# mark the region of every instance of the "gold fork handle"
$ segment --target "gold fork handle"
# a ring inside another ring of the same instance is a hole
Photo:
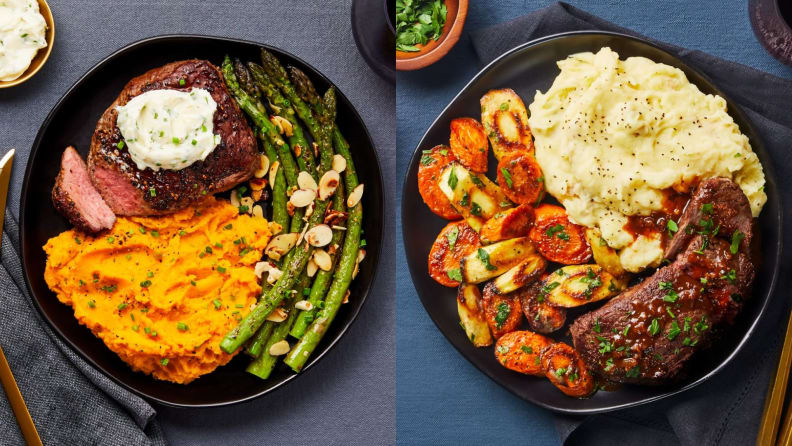
[[[4,354],[2,348],[0,348],[0,382],[2,382],[5,392],[19,425],[24,438],[28,446],[34,445],[41,446],[42,444],[41,440],[12,373],[10,367]]]

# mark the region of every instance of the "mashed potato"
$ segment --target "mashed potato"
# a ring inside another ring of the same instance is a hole
[[[573,222],[599,229],[608,245],[620,251],[620,258],[625,269],[635,272],[649,266],[656,266],[662,259],[661,234],[635,236],[624,229],[629,217],[663,210],[664,197],[672,190],[685,193],[700,180],[716,176],[732,178],[748,197],[754,217],[758,215],[766,200],[762,168],[746,137],[728,114],[725,100],[719,96],[706,95],[688,81],[681,70],[640,57],[632,57],[623,61],[608,47],[596,53],[579,53],[557,63],[561,71],[546,94],[538,91],[530,108],[529,124],[535,137],[536,158],[544,172],[546,189],[564,205]]]
[[[60,301],[73,307],[75,317],[134,369],[175,383],[188,383],[228,362],[232,357],[219,348],[220,341],[250,310],[262,290],[253,270],[269,240],[268,223],[263,218],[239,214],[238,209],[226,201],[209,198],[199,206],[161,217],[119,217],[111,230],[95,237],[70,229],[49,240],[44,248],[48,256],[44,279]]]

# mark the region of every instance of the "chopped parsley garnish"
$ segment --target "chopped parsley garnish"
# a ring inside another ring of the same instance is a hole
[[[455,226],[446,234],[446,238],[449,244],[448,246],[449,250],[453,250],[455,246],[456,242],[458,238],[459,232],[458,226]]]
[[[426,45],[431,40],[439,40],[442,36],[447,17],[447,7],[443,1],[436,0],[432,1],[426,0],[414,0],[407,2],[395,2],[396,21],[396,51],[417,52],[421,49],[420,45]]]
[[[452,269],[447,272],[448,277],[452,280],[459,282],[462,282],[463,280],[460,269],[456,268],[457,269]]]
[[[449,187],[454,191],[458,183],[458,179],[455,172],[455,169],[452,165],[449,175],[447,183]]]
[[[593,331],[597,333],[600,333],[601,331],[601,327],[599,323],[598,316],[596,319],[595,317],[595,322],[593,327]]]
[[[636,378],[640,376],[640,366],[635,366],[633,367],[627,371],[625,376],[628,378]]]
[[[531,347],[523,345],[523,346],[520,347],[522,351],[526,353],[531,354],[533,353],[533,349]]]
[[[475,175],[471,175],[470,178],[473,183],[477,186],[482,187],[484,187],[484,183]]]
[[[221,301],[217,299],[213,300],[213,302],[215,309],[220,309],[221,307]]]
[[[479,248],[477,252],[477,257],[484,263],[487,270],[492,271],[496,270],[498,268],[495,266],[490,263],[489,254],[487,251],[482,248]]]
[[[737,230],[732,234],[731,241],[730,252],[733,254],[737,254],[741,241],[744,239],[745,235],[738,230]]]
[[[679,229],[677,223],[670,219],[667,222],[667,228],[669,232],[670,235],[674,235]]]
[[[659,284],[659,289],[667,291],[667,292],[662,298],[664,302],[673,303],[677,301],[679,297],[678,293],[674,290],[672,282],[668,282],[660,281]]]
[[[167,366],[169,363],[169,359],[165,358],[164,358],[160,361],[163,366]],[[182,81],[183,83],[183,80]]]
[[[596,337],[600,342],[598,350],[600,354],[608,353],[613,351],[613,346],[612,342],[609,341],[603,337],[599,336]]]
[[[667,334],[667,338],[670,340],[674,340],[681,332],[682,331],[679,326],[676,320],[674,320],[668,333]]]
[[[600,276],[595,273],[591,268],[588,268],[586,275],[580,279],[580,281],[587,284],[588,286],[584,292],[587,297],[591,296],[594,290],[603,285]]]
[[[466,192],[464,192],[463,196],[459,203],[461,206],[466,207],[469,205],[469,201],[470,197],[468,193]]]
[[[123,149],[125,145],[125,142],[122,140],[115,145],[120,149]]]
[[[509,109],[509,105],[508,102],[503,102],[505,103],[500,104],[499,108],[501,111],[505,111]]]
[[[187,325],[182,322],[178,322],[177,325],[177,329],[181,331],[186,331],[189,329],[188,325]]]
[[[721,279],[726,279],[730,281],[728,282],[735,283],[736,279],[736,273],[735,269],[731,269],[731,270],[721,277]]]
[[[657,335],[659,333],[660,329],[659,322],[657,318],[654,318],[651,323],[649,329],[649,333],[653,336]]]
[[[561,377],[562,375],[566,374],[567,370],[566,368],[560,368],[556,370],[555,374],[557,377]]]
[[[560,285],[560,283],[555,281],[543,286],[540,290],[537,296],[537,301],[541,303],[550,292]]]
[[[473,202],[471,206],[471,214],[475,216],[481,216],[481,209],[479,205],[477,203]]]
[[[216,270],[222,274],[226,273],[226,268],[222,266],[218,266]]]
[[[701,207],[701,212],[705,214],[711,214],[713,211],[713,205],[710,203],[703,203]]]
[[[89,300],[91,301],[87,301],[89,302],[87,303],[90,308],[95,308],[96,304],[94,300]]]
[[[497,312],[495,318],[496,326],[499,330],[505,322],[509,315],[511,310],[509,304],[505,302],[501,302],[497,308]]]
[[[513,182],[512,177],[509,171],[504,167],[500,169],[500,171],[509,189],[513,189]]]

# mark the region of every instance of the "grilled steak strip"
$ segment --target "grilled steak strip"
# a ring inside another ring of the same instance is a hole
[[[171,63],[149,71],[131,80],[100,118],[93,136],[88,161],[92,181],[112,210],[118,215],[146,215],[167,214],[187,207],[204,196],[230,189],[251,177],[260,162],[254,135],[237,105],[227,90],[221,73],[217,67],[204,60],[188,60]],[[205,159],[180,170],[139,170],[127,150],[117,146],[122,137],[117,125],[117,106],[125,105],[133,98],[147,91],[165,89],[189,91],[193,88],[206,89],[218,105],[214,117],[214,133],[220,135],[222,141]]]
[[[69,220],[77,229],[89,233],[95,233],[112,227],[116,218],[114,214],[91,183],[85,163],[75,149],[71,146],[66,148],[62,155],[60,172],[56,178],[52,193],[52,200],[56,210]]]
[[[717,178],[703,181],[698,187],[683,214],[679,231],[671,242],[670,252],[678,252],[676,259],[639,284],[629,289],[600,308],[578,318],[570,328],[576,350],[594,372],[612,382],[647,384],[659,384],[677,379],[685,364],[694,353],[710,344],[718,330],[732,324],[745,299],[749,297],[755,273],[750,254],[750,244],[753,239],[753,221],[749,203],[739,186],[727,179]],[[735,235],[735,230],[744,235],[742,241]]]

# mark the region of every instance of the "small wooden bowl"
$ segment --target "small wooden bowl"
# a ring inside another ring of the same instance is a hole
[[[467,13],[468,5],[468,0],[445,0],[445,4],[447,8],[447,16],[442,35],[438,41],[431,40],[417,52],[408,52],[396,51],[396,69],[402,71],[407,71],[421,69],[434,63],[444,57],[458,41],[462,32]]]
[[[45,38],[47,43],[46,47],[39,50],[36,54],[27,70],[19,77],[11,81],[0,81],[0,89],[12,87],[23,83],[35,75],[39,71],[49,58],[53,46],[55,34],[55,25],[52,13],[49,6],[45,0],[38,0],[39,8],[47,26],[45,33]]]

